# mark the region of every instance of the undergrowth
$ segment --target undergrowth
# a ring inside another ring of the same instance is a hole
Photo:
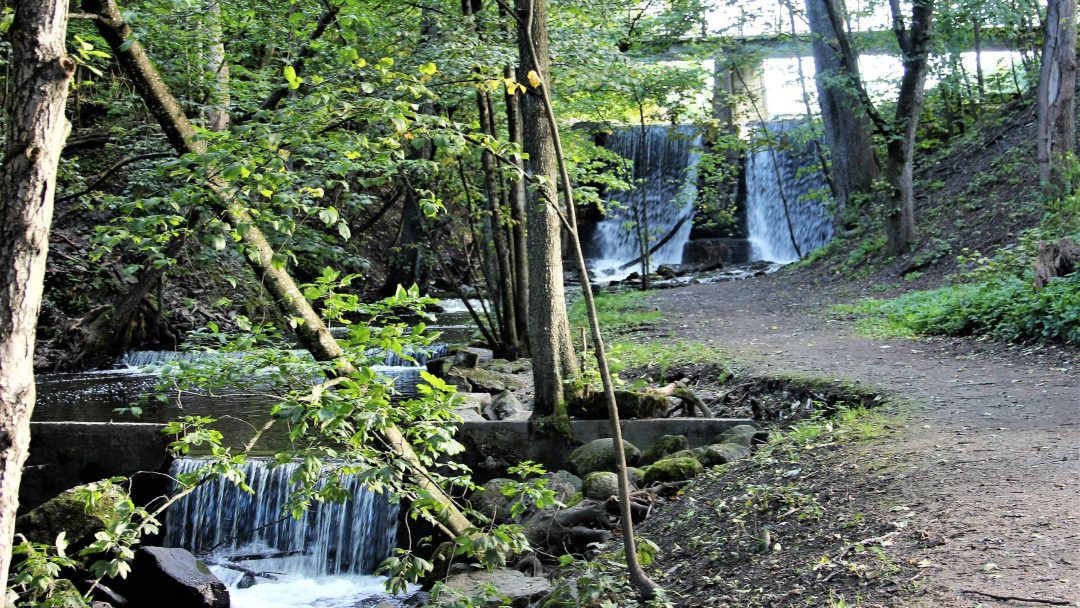
[[[617,292],[599,292],[595,294],[595,301],[599,322],[606,336],[622,334],[657,321],[663,316],[656,307],[649,307],[644,301],[651,292],[635,291],[619,291]],[[577,299],[571,306],[569,312],[570,323],[572,328],[589,327],[583,299]]]

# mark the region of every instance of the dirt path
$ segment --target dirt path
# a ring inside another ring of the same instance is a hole
[[[797,373],[859,382],[898,397],[906,430],[879,446],[883,455],[901,464],[877,475],[884,491],[881,495],[888,509],[906,509],[913,526],[927,533],[921,546],[901,547],[910,559],[928,559],[913,606],[995,606],[1080,605],[1080,350],[1059,347],[1017,348],[962,339],[909,340],[868,338],[857,335],[847,321],[830,319],[827,305],[845,299],[843,294],[792,284],[783,276],[775,275],[743,282],[694,286],[661,292],[651,299],[667,319],[661,329],[673,338],[703,342],[725,350],[754,373]],[[1027,598],[1043,602],[1006,601],[989,596]]]

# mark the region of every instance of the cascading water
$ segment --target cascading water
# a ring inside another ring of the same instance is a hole
[[[791,262],[828,242],[832,235],[832,219],[825,207],[828,196],[828,185],[820,171],[815,169],[817,161],[809,146],[794,143],[788,133],[801,123],[793,120],[765,122],[764,128],[775,145],[767,145],[747,156],[745,169],[747,193],[746,205],[748,237],[752,244],[752,258],[783,263]]]
[[[373,597],[391,601],[383,592],[381,579],[369,575],[396,545],[398,507],[382,495],[367,490],[357,477],[344,477],[343,484],[353,497],[342,503],[314,502],[299,521],[286,514],[290,491],[290,478],[301,464],[291,463],[274,466],[270,460],[254,459],[244,465],[245,482],[255,491],[247,494],[230,481],[213,480],[203,484],[167,510],[165,545],[186,548],[197,554],[207,554],[213,570],[230,588],[233,606],[355,606],[359,600]],[[174,477],[199,470],[205,463],[195,458],[178,458],[170,471]],[[245,570],[271,574],[273,579],[248,576],[223,564],[239,559]]]
[[[635,224],[635,210],[640,210],[643,194],[648,212],[650,249],[674,231],[674,235],[651,256],[652,267],[662,264],[676,264],[681,262],[683,249],[691,232],[697,186],[697,166],[702,137],[696,127],[651,125],[644,128],[644,146],[641,127],[620,128],[607,137],[606,147],[632,163],[641,159],[635,175],[641,182],[636,189],[628,191],[612,191],[606,197],[606,217],[596,225],[593,243],[598,258],[590,260],[590,267],[601,280],[623,278],[637,267],[622,268],[642,255]]]

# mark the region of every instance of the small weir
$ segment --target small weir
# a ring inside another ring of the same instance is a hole
[[[314,502],[299,520],[286,514],[292,486],[291,479],[301,464],[295,462],[277,465],[266,459],[255,459],[244,465],[245,482],[255,491],[249,494],[230,481],[215,479],[201,485],[167,511],[165,545],[188,549],[206,559],[215,573],[229,587],[233,607],[292,606],[353,607],[364,601],[395,603],[383,590],[383,579],[371,575],[395,547],[399,507],[385,495],[371,492],[354,476],[347,476],[341,481],[353,498],[340,503]],[[172,465],[172,476],[198,471],[205,463],[197,458],[180,458]]]
[[[692,226],[697,186],[697,166],[700,156],[702,137],[695,126],[679,126],[649,125],[644,128],[628,127],[618,129],[606,137],[606,147],[636,165],[634,176],[643,182],[631,191],[611,191],[606,196],[606,216],[596,227],[593,239],[593,247],[597,257],[590,261],[590,267],[601,280],[620,279],[639,269],[635,266],[622,268],[637,258],[641,255],[638,234],[634,225],[641,211],[643,197],[647,208],[650,248],[674,232],[670,239],[651,256],[652,266],[681,263],[684,244],[688,241]]]

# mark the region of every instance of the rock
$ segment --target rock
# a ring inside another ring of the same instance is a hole
[[[618,476],[615,472],[598,471],[589,474],[584,478],[582,488],[582,493],[584,497],[601,501],[618,494],[619,487],[618,482]]]
[[[120,487],[110,484],[103,485],[94,483],[76,487],[62,493],[20,517],[16,521],[16,530],[32,542],[53,544],[61,531],[66,532],[66,539],[70,544],[77,545],[84,540],[90,540],[94,534],[108,526],[113,520],[120,506],[128,498]],[[86,490],[104,488],[100,497],[88,508],[78,495]]]
[[[494,395],[509,389],[517,389],[524,388],[526,384],[524,380],[516,376],[482,368],[464,369],[453,367],[450,372],[449,376],[456,381],[460,379],[469,385],[471,391],[488,393]]]
[[[509,361],[504,359],[495,359],[483,366],[491,370],[509,374],[516,374],[530,372],[532,368],[530,359],[524,358],[520,358],[513,361]]]
[[[627,471],[630,482],[636,487],[641,488],[644,482],[644,469],[633,467],[628,467]]]
[[[494,607],[508,605],[514,608],[522,608],[540,600],[550,593],[551,586],[547,579],[540,577],[530,577],[516,570],[504,569],[497,569],[491,572],[483,571],[475,571],[463,574],[455,574],[446,579],[444,590],[436,604],[444,606],[458,603],[469,598],[487,598],[486,605]],[[478,603],[470,605],[483,605]]]
[[[476,352],[471,351],[467,349],[459,349],[454,353],[453,362],[453,366],[458,368],[469,369],[476,368],[479,363],[480,355]]]
[[[450,371],[453,364],[453,358],[449,357],[441,357],[428,360],[425,364],[426,370],[431,374],[440,378],[445,378]]]
[[[502,494],[502,488],[514,481],[506,478],[495,478],[485,483],[471,494],[469,499],[474,509],[489,518],[495,523],[502,523],[508,521],[512,499]]]
[[[655,270],[655,274],[659,277],[663,279],[672,279],[677,278],[678,274],[675,269],[671,266],[666,264],[658,266]]]
[[[703,464],[694,458],[686,457],[670,458],[656,462],[645,469],[645,484],[650,485],[657,482],[670,482],[685,481],[704,473]]]
[[[579,475],[585,475],[597,471],[614,471],[616,467],[616,457],[614,440],[609,438],[602,438],[594,440],[579,447],[572,451],[569,457],[571,468]],[[623,449],[628,465],[632,465],[637,463],[641,455],[640,450],[628,442],[623,440]]]
[[[158,608],[230,608],[230,599],[226,587],[199,559],[183,548],[143,547],[136,550],[131,572],[123,584],[122,592],[134,605],[151,606]]]
[[[521,405],[513,394],[508,389],[495,396],[492,402],[492,411],[496,420],[502,420],[507,419],[526,411]]]
[[[459,392],[457,394],[462,398],[463,404],[461,408],[469,407],[475,410],[477,414],[481,414],[485,408],[489,408],[492,403],[492,396],[487,393]]]
[[[580,493],[583,485],[583,480],[579,477],[565,470],[561,470],[553,472],[549,472],[542,476],[548,480],[547,488],[555,492],[555,499],[565,504],[572,500],[575,494]]]
[[[642,453],[641,464],[651,464],[668,456],[673,453],[688,449],[689,445],[687,438],[683,435],[664,435]]]
[[[732,443],[744,446],[748,448],[752,446],[755,442],[764,442],[768,436],[768,432],[747,424],[740,424],[730,428],[717,435],[712,443]]]
[[[467,352],[476,355],[477,364],[484,364],[493,360],[493,351],[489,349],[478,347],[470,346],[456,349],[456,353]]]
[[[704,464],[704,448],[694,448],[692,449],[686,449],[675,452],[663,458],[662,460],[677,458],[691,458]]]
[[[743,445],[735,443],[720,443],[707,446],[704,451],[703,460],[705,465],[709,466],[713,466],[721,464],[727,464],[746,457],[750,456],[750,449]]]
[[[650,393],[616,390],[615,395],[621,419],[639,418],[638,419],[667,417],[669,405],[666,397]],[[608,419],[606,398],[603,392],[593,392],[586,397],[576,400],[569,405],[569,415],[575,418],[590,420]]]

